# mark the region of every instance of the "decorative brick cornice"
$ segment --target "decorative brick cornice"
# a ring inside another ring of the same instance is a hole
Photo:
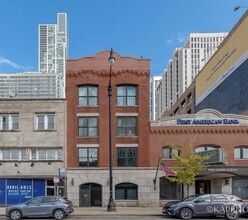
[[[99,77],[109,77],[109,71],[105,70],[81,70],[77,71],[67,71],[67,76],[70,77],[74,78],[81,77],[87,75],[95,75]],[[112,77],[119,76],[125,74],[129,74],[136,75],[138,77],[149,77],[149,72],[145,71],[140,71],[132,70],[126,69],[128,70],[124,70],[112,71]]]
[[[150,129],[150,133],[159,135],[162,134],[174,135],[185,134],[248,134],[248,127],[246,128],[232,127],[234,128],[219,128],[221,127],[215,128],[205,128],[207,129],[201,128],[193,128],[188,129],[184,128],[167,128],[159,127],[161,128],[156,127],[156,128],[154,127]]]

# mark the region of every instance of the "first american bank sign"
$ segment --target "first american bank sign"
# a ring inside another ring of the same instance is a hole
[[[238,119],[226,118],[222,118],[224,119],[217,118],[219,119],[177,119],[177,125],[229,125],[240,124],[239,120]]]

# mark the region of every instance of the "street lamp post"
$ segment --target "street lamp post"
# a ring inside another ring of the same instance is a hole
[[[112,110],[111,106],[112,90],[111,80],[112,76],[112,66],[114,63],[115,62],[114,53],[111,47],[110,56],[108,60],[108,61],[110,65],[109,83],[108,87],[109,109],[109,202],[107,208],[108,211],[116,211],[116,208],[113,197],[113,183],[112,166]]]

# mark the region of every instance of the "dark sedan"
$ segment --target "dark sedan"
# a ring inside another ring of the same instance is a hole
[[[39,197],[35,197],[32,199],[20,204],[12,205],[8,206],[6,209],[6,216],[13,220],[18,220],[25,217],[31,218],[34,217],[52,217],[55,219],[62,219],[74,211],[72,202],[66,198],[62,197],[52,196],[41,196]]]
[[[161,211],[165,214],[172,216],[180,217],[182,219],[190,219],[195,216],[200,217],[212,217],[223,216],[227,219],[233,220],[238,218],[242,214],[247,211],[245,209],[245,204],[242,199],[234,195],[216,194],[204,194],[200,195],[192,195],[183,199],[179,201],[175,201],[166,203]]]

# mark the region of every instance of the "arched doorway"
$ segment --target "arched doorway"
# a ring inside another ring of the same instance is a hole
[[[102,186],[98,184],[94,183],[86,183],[88,184],[84,184],[80,185],[79,196],[79,206],[82,207],[100,206],[102,206]]]

